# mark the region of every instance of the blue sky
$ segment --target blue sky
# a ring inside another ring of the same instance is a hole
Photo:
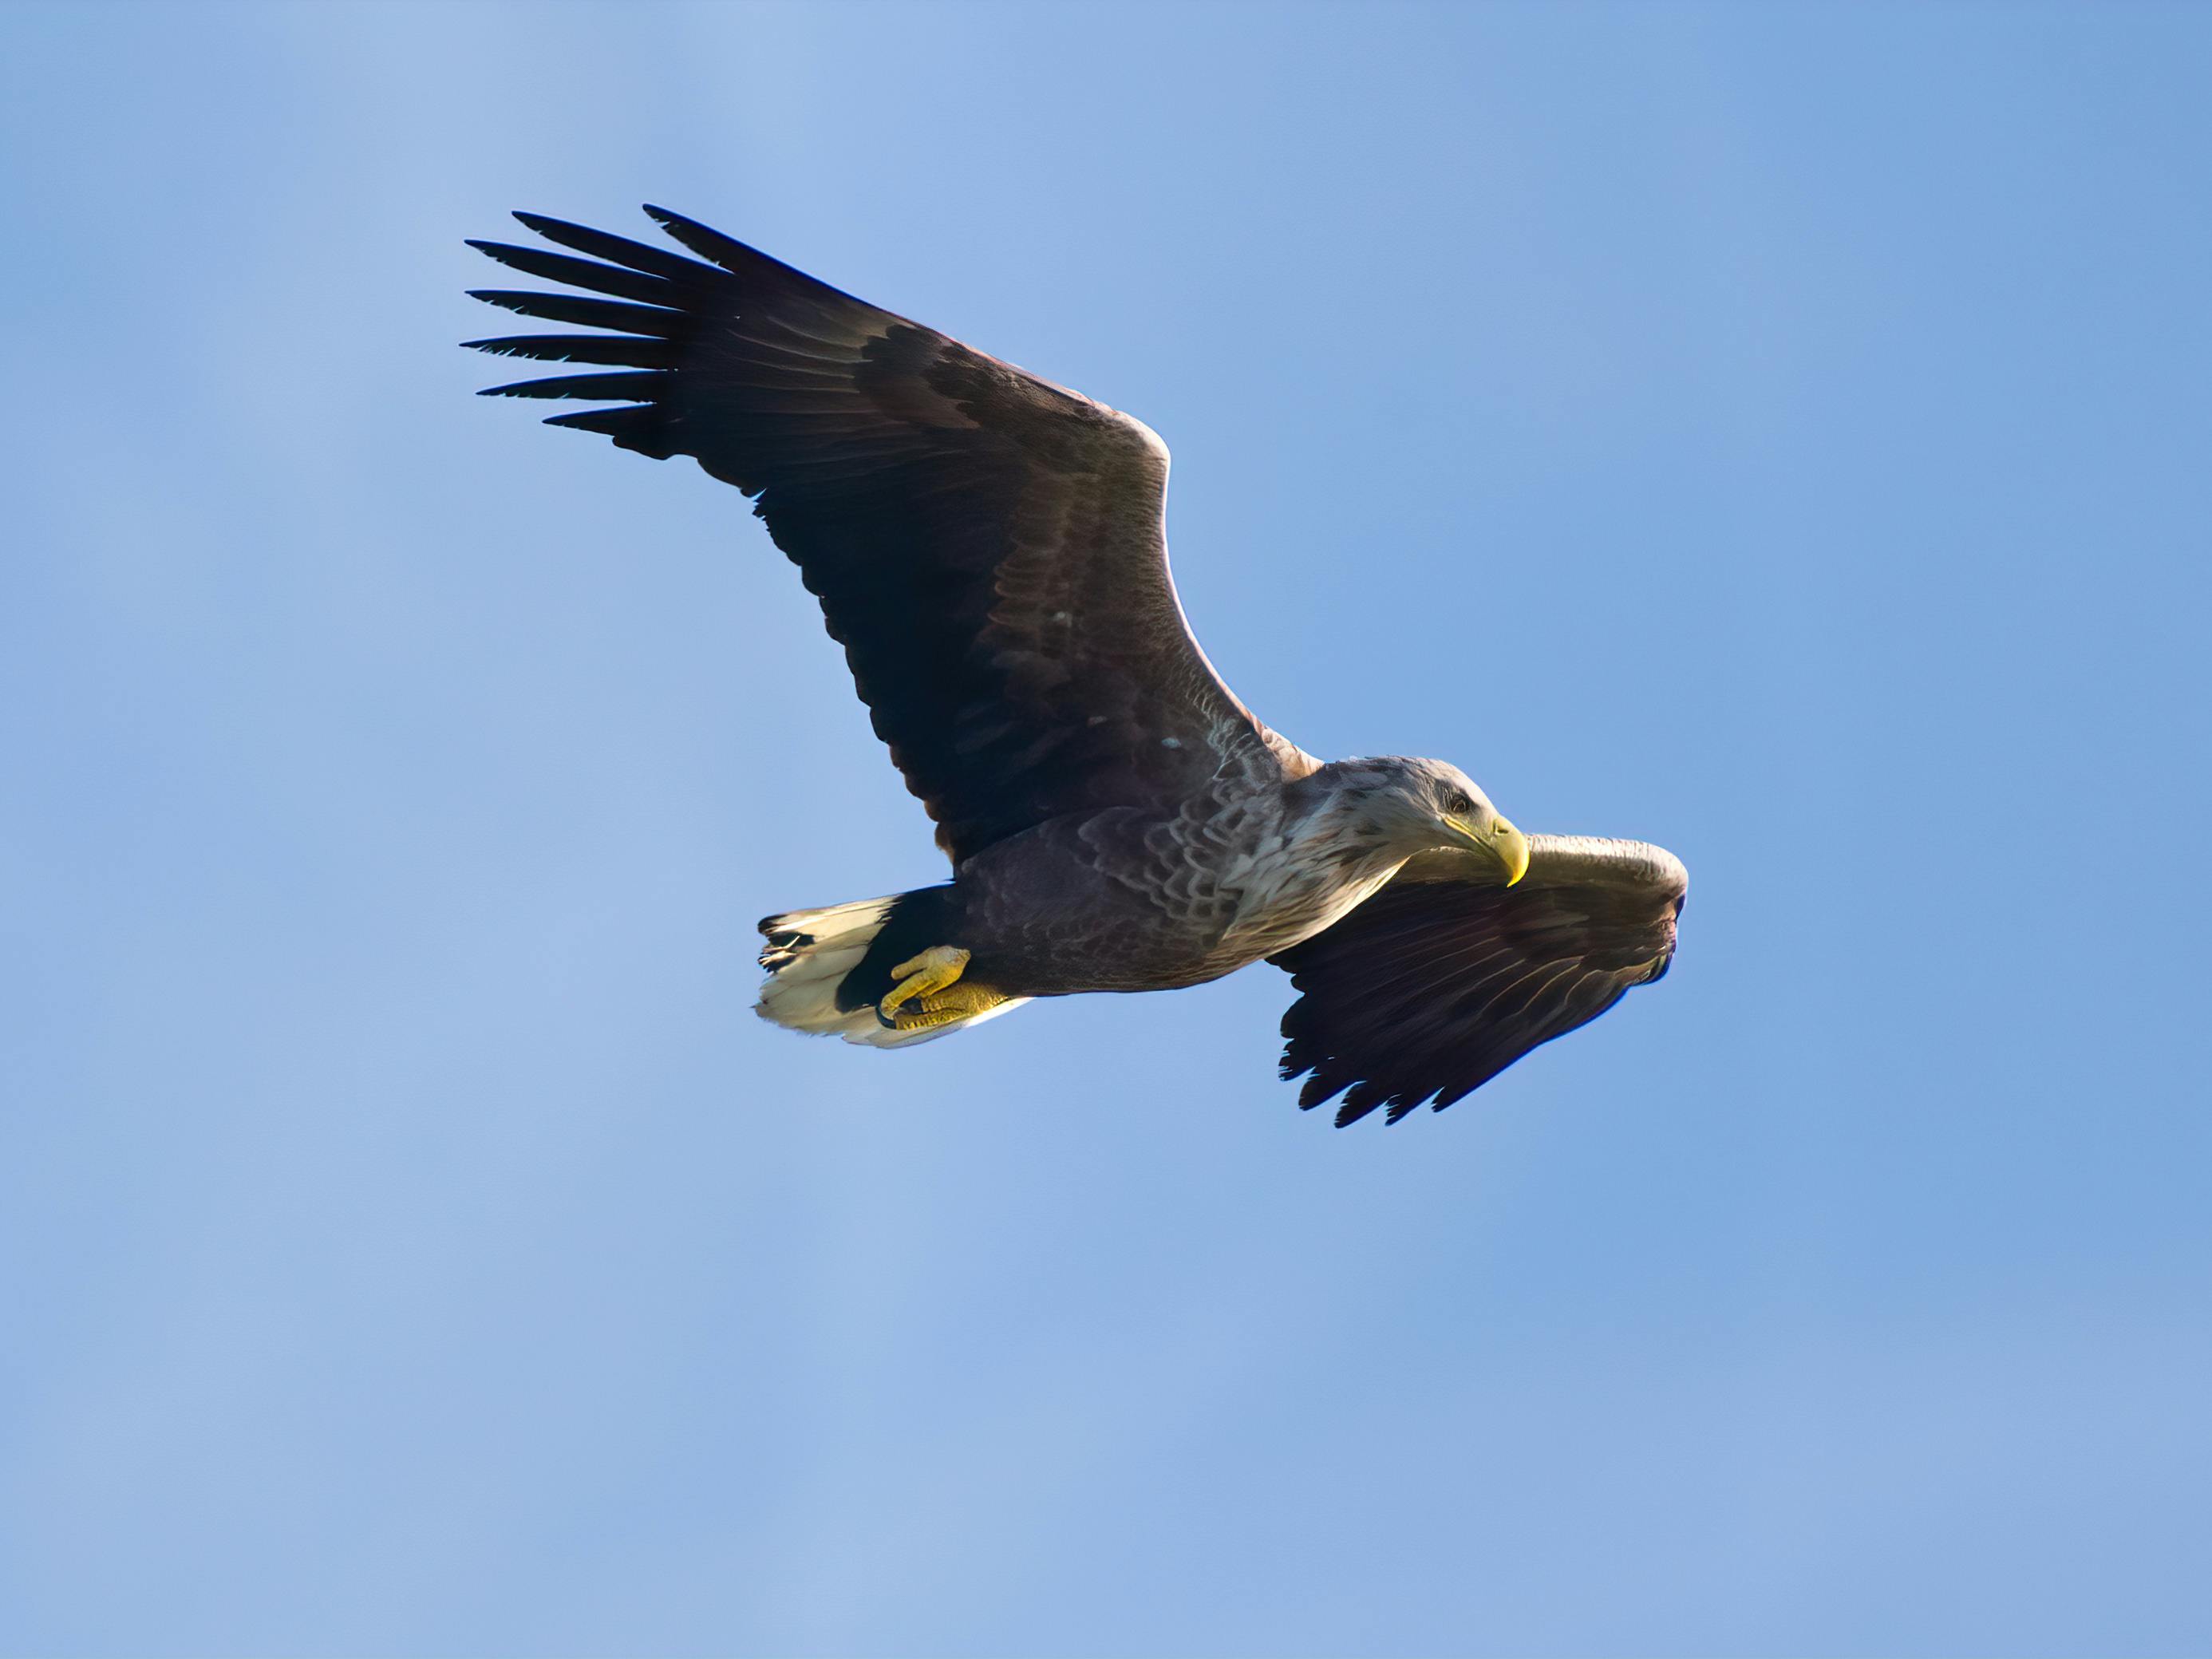
[[[0,13],[9,543],[0,604],[0,1651],[27,1655],[2188,1655],[2212,1647],[2212,1146],[2203,1009],[2212,356],[2212,14],[2104,6],[1331,8],[11,7]],[[1449,757],[1528,828],[1646,836],[1684,857],[1694,884],[1674,974],[1444,1115],[1337,1133],[1272,1077],[1285,980],[1266,968],[1179,995],[1042,1003],[969,1036],[890,1056],[797,1041],[751,1017],[755,916],[938,879],[923,817],[878,752],[807,599],[732,491],[471,398],[498,369],[453,349],[497,321],[461,296],[514,206],[641,233],[645,199],[690,211],[836,283],[1142,416],[1176,451],[1170,527],[1187,609],[1224,674],[1273,723],[1314,750]]]

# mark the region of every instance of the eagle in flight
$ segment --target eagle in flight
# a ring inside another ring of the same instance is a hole
[[[515,217],[559,249],[472,241],[495,261],[571,292],[477,290],[473,297],[529,319],[597,331],[512,335],[467,343],[486,352],[594,368],[489,388],[489,395],[612,404],[550,418],[659,459],[684,454],[746,495],[819,604],[892,761],[933,821],[954,876],[939,886],[766,917],[761,1015],[784,1027],[887,1048],[935,1039],[1041,996],[1168,989],[1207,981],[1263,958],[1288,970],[1299,996],[1282,1021],[1284,1078],[1305,1077],[1301,1107],[1342,1097],[1336,1122],[1452,1104],[1537,1046],[1594,1018],[1668,967],[1687,875],[1671,854],[1638,842],[1522,834],[1455,765],[1397,756],[1321,762],[1261,722],[1220,680],[1189,630],[1170,578],[1163,521],[1170,453],[1145,423],[823,284],[700,223],[652,207],[646,211],[692,256],[531,213]]]

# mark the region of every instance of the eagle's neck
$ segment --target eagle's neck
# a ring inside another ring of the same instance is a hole
[[[1255,955],[1272,954],[1322,931],[1384,885],[1419,848],[1401,846],[1370,808],[1364,793],[1345,789],[1301,801],[1286,790],[1276,834],[1265,837],[1232,874],[1237,904],[1230,936]]]

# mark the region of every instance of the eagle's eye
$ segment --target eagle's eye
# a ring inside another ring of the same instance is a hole
[[[1446,792],[1443,802],[1445,811],[1451,816],[1459,817],[1471,816],[1474,807],[1470,798],[1462,792],[1455,789]]]

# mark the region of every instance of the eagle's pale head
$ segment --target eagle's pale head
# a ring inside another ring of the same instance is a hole
[[[1407,857],[1436,849],[1469,851],[1495,860],[1508,886],[1520,880],[1528,866],[1529,849],[1526,836],[1499,813],[1481,789],[1457,767],[1439,760],[1402,757],[1370,757],[1332,763],[1321,768],[1309,781],[1322,787],[1356,832]]]

